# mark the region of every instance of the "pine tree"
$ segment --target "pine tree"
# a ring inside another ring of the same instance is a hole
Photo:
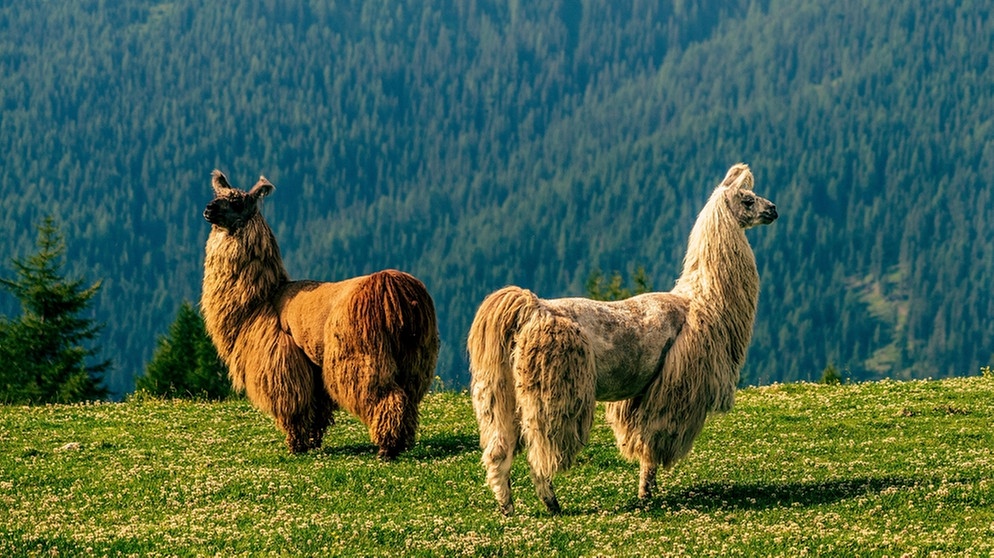
[[[146,369],[146,373],[136,381],[136,388],[156,395],[175,398],[190,397],[209,399],[224,399],[232,394],[226,370],[206,332],[202,318],[189,302],[184,301],[181,306],[167,336],[160,337],[154,354]]]
[[[0,286],[13,294],[21,302],[22,314],[17,320],[0,317],[0,403],[66,403],[107,398],[107,390],[102,386],[103,374],[112,365],[108,359],[89,365],[88,360],[96,356],[98,349],[85,347],[87,343],[95,339],[102,326],[89,318],[79,317],[100,289],[101,281],[83,289],[83,279],[67,280],[60,274],[65,250],[64,241],[52,217],[46,217],[38,229],[37,253],[25,259],[12,258],[16,279],[0,278]]]
[[[620,300],[651,291],[652,285],[643,267],[639,266],[632,277],[632,287],[623,287],[623,278],[619,271],[614,272],[609,282],[605,283],[604,274],[599,270],[593,271],[588,277],[586,285],[587,294],[591,299],[609,301]]]

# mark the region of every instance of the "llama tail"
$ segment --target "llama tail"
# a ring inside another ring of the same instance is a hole
[[[537,492],[550,511],[557,512],[559,508],[551,484],[552,476],[571,465],[574,457],[587,441],[593,417],[595,377],[592,352],[588,342],[573,322],[546,309],[532,292],[516,287],[506,287],[487,297],[481,305],[471,327],[468,340],[473,404],[480,430],[480,441],[488,483],[494,492],[502,511],[507,514],[513,511],[510,489],[510,467],[520,438],[527,448],[528,458]]]
[[[353,386],[339,386],[345,390],[362,388],[362,392],[344,398],[352,404],[351,410],[360,416],[369,428],[371,438],[380,448],[380,458],[391,459],[413,445],[419,423],[418,406],[428,391],[434,376],[439,346],[438,327],[433,300],[422,282],[407,273],[394,270],[386,270],[371,274],[353,298],[348,312],[349,326],[357,335],[354,345],[369,353],[360,365],[369,375]]]
[[[467,344],[470,361],[470,368],[474,383],[488,383],[511,379],[511,355],[516,334],[521,324],[529,319],[539,309],[539,300],[532,292],[513,286],[508,286],[497,291],[486,297],[479,307],[469,332]],[[508,388],[514,387],[512,383],[507,383]]]
[[[380,313],[380,323],[384,324],[391,355],[398,365],[397,382],[401,385],[413,386],[411,394],[417,404],[427,392],[434,375],[439,345],[439,335],[434,303],[424,284],[412,275],[396,270],[384,270],[370,275],[369,300],[377,301],[377,308]]]

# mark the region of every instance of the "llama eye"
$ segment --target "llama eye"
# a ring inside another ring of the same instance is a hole
[[[748,196],[743,199],[743,203],[747,208],[751,208],[754,204],[755,200],[752,196]]]

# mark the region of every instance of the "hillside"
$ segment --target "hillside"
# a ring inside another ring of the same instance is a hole
[[[118,364],[107,380],[118,395],[130,389],[183,300],[198,300],[211,169],[219,168],[244,187],[264,173],[279,188],[264,207],[295,278],[337,279],[394,266],[420,276],[436,299],[443,337],[439,374],[448,385],[466,385],[463,342],[476,306],[488,292],[512,282],[549,297],[583,294],[584,281],[594,269],[629,272],[641,264],[659,289],[668,289],[676,277],[692,221],[713,186],[733,162],[751,164],[759,193],[777,202],[783,217],[773,226],[750,232],[762,276],[760,309],[743,385],[816,378],[829,363],[856,379],[930,377],[969,374],[994,360],[994,300],[986,280],[994,274],[994,236],[985,217],[994,206],[991,184],[994,26],[990,7],[981,2],[758,1],[632,2],[622,6],[575,0],[520,2],[307,2],[288,7],[272,3],[126,0],[0,6],[0,219],[3,260],[30,252],[39,219],[52,213],[68,236],[71,272],[105,282],[94,313],[104,323],[103,354]],[[0,312],[16,313],[15,301],[3,294]]]
[[[564,515],[549,517],[531,487],[523,457],[517,457],[512,474],[517,514],[502,518],[484,481],[469,395],[437,392],[426,399],[419,444],[392,464],[380,464],[360,422],[341,413],[320,451],[289,457],[273,422],[241,400],[218,403],[140,400],[112,404],[0,408],[0,551],[4,556],[73,555],[211,556],[215,555],[516,556],[556,555],[777,556],[985,556],[994,551],[994,378],[987,376],[934,381],[880,382],[834,386],[807,384],[776,385],[742,390],[732,412],[710,419],[689,456],[660,477],[658,495],[643,504],[636,499],[637,465],[621,460],[599,409],[589,446],[580,453],[576,466],[556,480]]]

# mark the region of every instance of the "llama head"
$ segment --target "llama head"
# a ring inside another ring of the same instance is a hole
[[[740,163],[730,168],[719,188],[723,190],[727,206],[741,227],[745,229],[758,225],[769,224],[778,218],[778,213],[775,205],[768,200],[755,194],[753,190],[753,176],[747,165]]]
[[[223,173],[215,169],[212,174],[212,185],[216,197],[206,207],[203,214],[205,219],[212,224],[232,234],[236,233],[255,216],[259,214],[258,206],[261,199],[274,191],[275,187],[263,176],[248,192],[232,187]]]

